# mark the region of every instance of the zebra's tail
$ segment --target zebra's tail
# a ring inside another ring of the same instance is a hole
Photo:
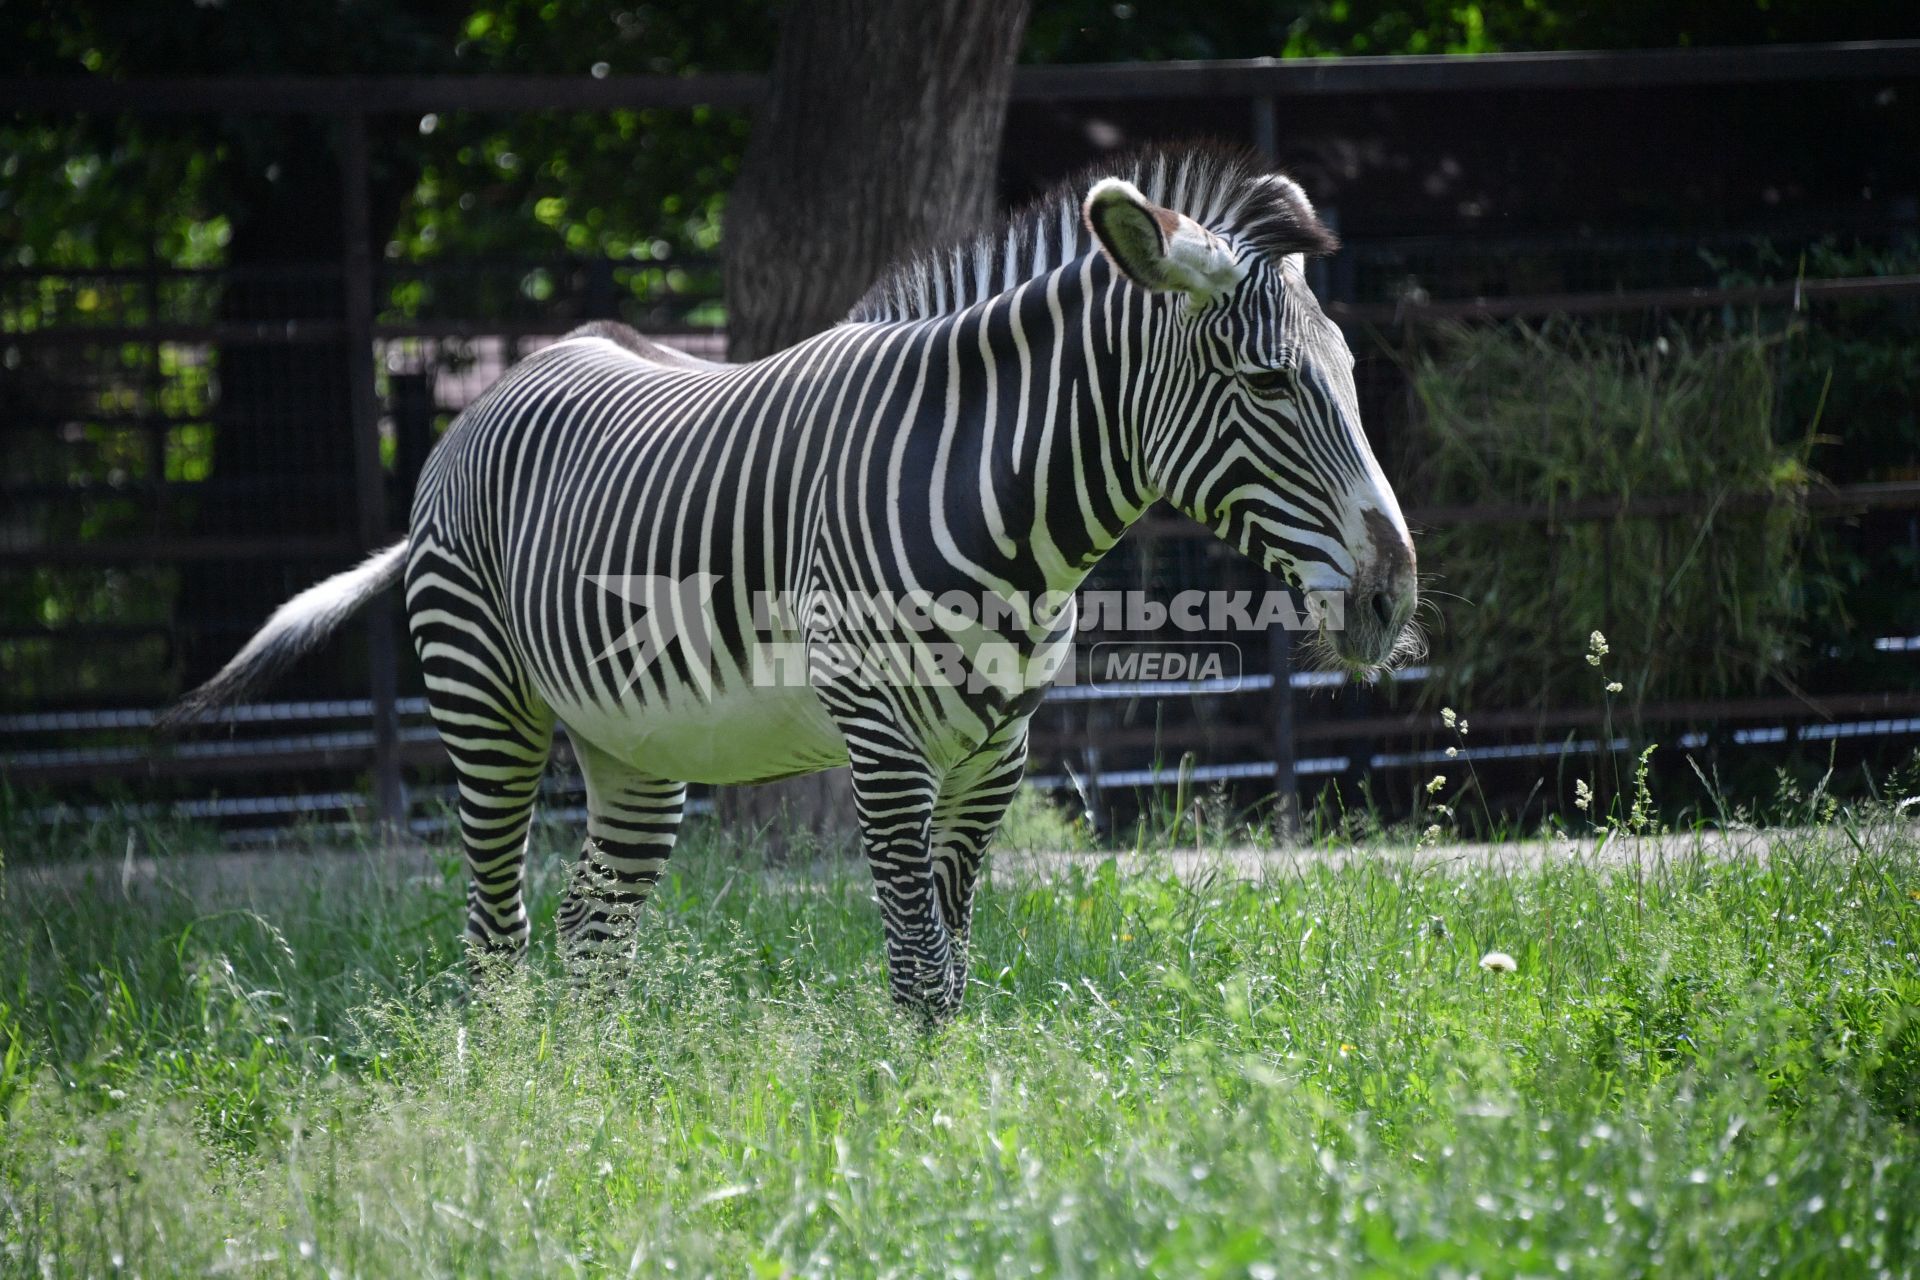
[[[280,606],[266,623],[220,671],[165,712],[155,724],[160,731],[167,733],[254,693],[286,670],[294,661],[318,647],[369,600],[397,582],[404,569],[409,542],[405,539],[374,553],[359,564],[310,587]]]

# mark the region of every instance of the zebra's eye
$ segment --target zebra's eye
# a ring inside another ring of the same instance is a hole
[[[1294,384],[1294,374],[1292,370],[1284,368],[1275,368],[1243,372],[1240,377],[1255,394],[1263,396],[1275,396],[1287,391]]]

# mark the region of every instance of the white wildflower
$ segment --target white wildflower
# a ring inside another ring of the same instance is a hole
[[[1450,759],[1457,757],[1458,753],[1458,747],[1450,746],[1445,749],[1445,756]]]
[[[1426,785],[1425,789],[1427,794],[1431,795],[1437,792],[1446,785],[1447,780],[1444,774],[1436,774]]]
[[[1517,971],[1517,963],[1511,955],[1502,951],[1494,950],[1488,952],[1479,959],[1479,967],[1483,970],[1496,973],[1511,973]]]
[[[1596,667],[1600,665],[1601,659],[1610,652],[1606,639],[1600,631],[1596,630],[1591,633],[1589,640],[1589,647],[1586,659],[1589,664]]]
[[[1588,811],[1593,798],[1591,789],[1585,780],[1575,780],[1575,807],[1582,811]]]
[[[1617,694],[1622,692],[1624,687],[1622,683],[1618,681],[1609,681],[1605,686],[1606,692],[1610,694]]]
[[[1454,728],[1456,725],[1456,713],[1451,707],[1443,707],[1440,714],[1443,725],[1449,728]]]

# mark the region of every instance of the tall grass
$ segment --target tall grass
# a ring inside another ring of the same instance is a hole
[[[1558,705],[1587,697],[1586,671],[1559,638],[1602,630],[1612,642],[1628,709],[1648,700],[1745,694],[1794,668],[1803,644],[1809,570],[1803,559],[1810,523],[1801,495],[1810,484],[1814,421],[1781,425],[1787,442],[1777,443],[1773,341],[1752,335],[1703,340],[1680,331],[1646,342],[1567,322],[1451,329],[1413,362],[1412,382],[1424,419],[1414,490],[1433,503],[1559,505],[1584,499],[1700,495],[1710,504],[1705,515],[1518,525],[1441,526],[1421,535],[1421,560],[1442,570],[1432,585],[1448,593],[1430,698],[1502,706]],[[1758,494],[1775,499],[1765,511],[1721,509],[1726,498]]]
[[[24,1274],[635,1275],[1902,1275],[1920,1270],[1920,857],[1905,820],[1886,812],[1803,831],[1748,860],[1653,854],[1640,872],[1578,858],[1520,871],[1383,845],[1340,865],[1279,862],[1254,881],[1097,867],[995,882],[984,892],[967,1010],[931,1035],[886,1002],[870,886],[858,864],[758,867],[695,832],[647,919],[633,988],[610,1004],[577,999],[542,950],[528,972],[464,1003],[456,951],[462,884],[450,861],[293,857],[242,883],[219,860],[180,858],[167,886],[132,892],[69,868],[7,873],[0,916],[0,1269]],[[565,856],[542,857],[535,914],[545,934]],[[1494,948],[1516,958],[1515,973],[1479,967]]]

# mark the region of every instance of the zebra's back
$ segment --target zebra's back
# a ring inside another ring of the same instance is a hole
[[[752,670],[755,603],[802,589],[808,563],[789,518],[808,473],[769,457],[778,442],[767,427],[793,389],[781,379],[685,358],[670,364],[602,334],[587,334],[547,347],[510,372],[451,427],[424,475],[414,510],[409,595],[432,576],[461,579],[438,613],[484,615],[474,624],[502,636],[532,692],[572,731],[618,759],[674,779],[713,783],[762,780],[844,764],[846,745],[805,681],[767,682]],[[797,647],[801,636],[766,633],[761,636]]]

